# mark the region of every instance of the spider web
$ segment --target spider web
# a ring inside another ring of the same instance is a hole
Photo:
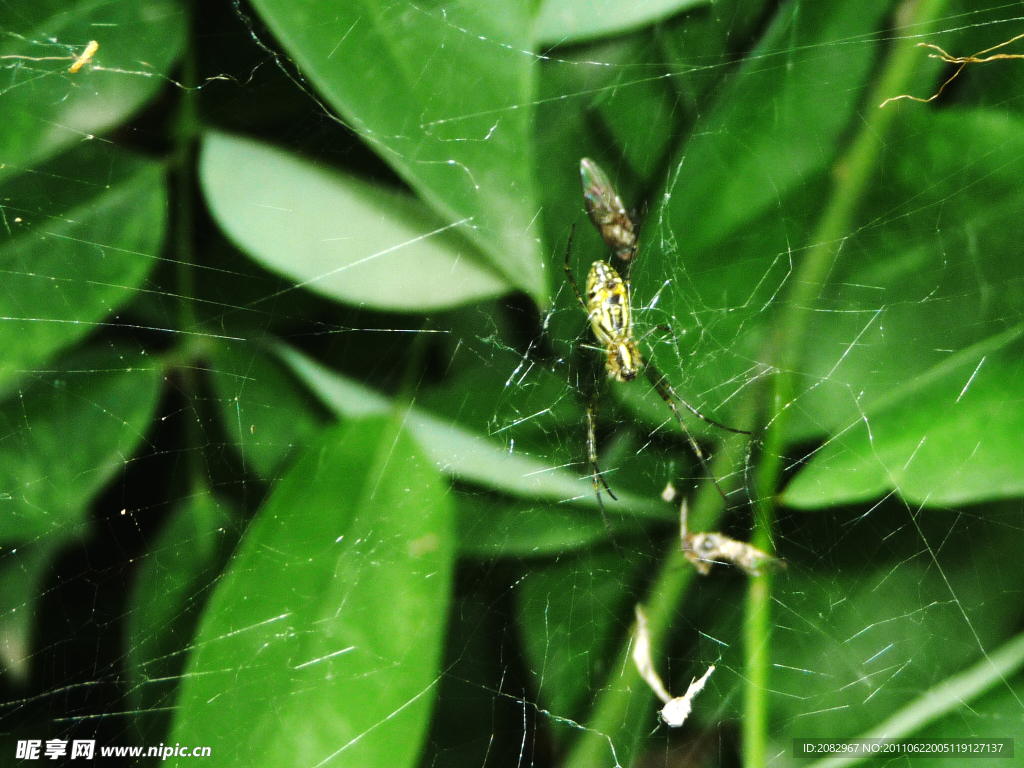
[[[2,563],[3,746],[11,757],[29,740],[92,740],[101,747],[210,747],[218,763],[322,765],[755,765],[749,743],[761,734],[763,764],[794,764],[792,740],[880,736],[986,740],[1023,737],[1020,392],[1020,61],[969,66],[932,105],[871,101],[904,54],[903,86],[923,98],[949,74],[908,40],[967,55],[1019,34],[1019,7],[942,7],[931,21],[881,2],[838,7],[669,4],[602,29],[605,8],[592,9],[590,30],[544,6],[533,17],[415,3],[361,4],[357,22],[292,27],[274,5],[49,2],[32,9],[0,6],[0,226],[3,290],[0,424],[5,532]],[[569,265],[581,286],[592,261],[612,258],[584,214],[577,165],[584,155],[600,162],[635,215],[641,246],[628,268],[637,345],[682,399],[711,418],[755,433],[739,440],[685,413],[686,427],[709,455],[702,466],[661,397],[645,382],[610,383],[586,317],[561,273],[570,227],[577,225]],[[750,578],[725,564],[698,578],[679,555],[681,500],[692,507],[691,525],[773,549],[787,566],[770,580],[768,624],[752,619]],[[668,730],[629,660],[636,604],[651,605],[654,663],[672,696],[715,665],[685,727]],[[381,88],[355,113],[350,94],[392,56],[404,63],[415,97]],[[437,67],[451,52],[499,61],[476,92],[456,94],[461,72]],[[596,403],[598,462],[617,499],[602,495],[607,529],[588,479],[586,409]],[[528,96],[479,109],[509,67],[532,77]],[[372,51],[331,84],[321,73],[353,46]],[[326,50],[302,46],[299,30],[325,29]],[[847,190],[857,202],[836,230],[829,227]],[[658,613],[659,588],[675,583],[679,599]],[[778,485],[763,489],[766,456],[780,465]],[[508,134],[523,129],[530,153],[518,160]],[[78,72],[67,71],[95,37],[99,47]],[[869,134],[881,137],[871,162],[857,152]],[[600,717],[618,702],[624,709],[613,727]],[[813,283],[805,266],[825,253]],[[756,518],[774,500],[774,520]]]

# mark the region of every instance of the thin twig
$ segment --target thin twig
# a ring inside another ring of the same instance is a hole
[[[997,54],[983,58],[978,58],[986,54],[1024,38],[1024,33],[1011,39],[972,55],[963,57],[954,57],[938,46],[930,43],[917,43],[918,47],[929,48],[939,52],[935,54],[929,54],[930,58],[940,59],[945,62],[960,65],[951,77],[944,82],[935,94],[926,99],[906,94],[887,99],[881,104],[880,109],[890,102],[905,99],[927,104],[940,96],[947,85],[957,77],[967,64],[974,63],[985,63],[997,60],[1024,59],[1024,54]]]

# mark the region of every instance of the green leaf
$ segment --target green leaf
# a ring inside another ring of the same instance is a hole
[[[32,633],[38,620],[37,605],[42,592],[45,579],[57,558],[63,553],[69,541],[61,537],[49,537],[39,541],[21,543],[0,555],[0,667],[9,674],[14,684],[23,685],[29,680],[31,662],[33,658]]]
[[[937,512],[915,525],[908,523],[908,510],[899,503],[874,510],[871,521],[855,512],[843,518],[843,552],[808,552],[776,581],[777,610],[773,620],[773,714],[786,728],[778,735],[789,737],[826,734],[832,738],[854,738],[908,708],[930,707],[945,699],[939,710],[967,716],[966,697],[972,686],[952,682],[973,666],[989,684],[1001,687],[1012,671],[994,669],[998,649],[1018,632],[1020,616],[1020,591],[1024,585],[1024,572],[1014,562],[1024,541],[1017,502],[988,507],[981,517],[966,516],[962,511]],[[733,636],[713,627],[707,631],[727,643]],[[709,611],[721,610],[716,602]]]
[[[621,34],[656,23],[686,10],[711,4],[711,0],[638,0],[628,3],[610,3],[605,0],[543,0],[534,23],[534,39],[543,47],[573,43],[602,36]]]
[[[786,502],[801,508],[872,499],[894,490],[911,503],[937,505],[1020,495],[1019,427],[1014,380],[1020,374],[1012,357],[1020,327],[1007,327],[1024,316],[1021,264],[1015,256],[1022,233],[1019,181],[1024,143],[1020,118],[994,111],[913,114],[903,121],[888,153],[890,174],[875,187],[863,217],[870,225],[849,244],[850,265],[838,269],[825,301],[833,311],[818,314],[814,345],[809,346],[807,369],[814,386],[800,398],[798,413],[804,418],[793,437],[816,436],[826,431],[834,435],[783,493]],[[898,220],[899,226],[875,225]]]
[[[560,502],[570,501],[595,508],[597,503],[591,483],[587,480],[528,456],[510,452],[507,447],[478,434],[471,433],[456,424],[444,421],[412,406],[407,417],[408,429],[441,471],[457,479],[523,497]],[[356,382],[326,368],[292,348],[281,346],[278,351],[282,358],[323,400],[327,406],[346,419],[387,412],[390,406],[385,397]],[[676,515],[658,502],[633,497],[628,494],[618,494],[617,504],[606,506],[608,513],[674,519]]]
[[[165,739],[180,678],[201,612],[212,590],[211,585],[238,538],[234,516],[212,496],[204,493],[196,496],[174,511],[153,540],[145,557],[140,564],[131,594],[131,608],[126,617],[128,695],[132,708],[140,714],[139,722],[148,742]]]
[[[0,12],[0,28],[6,32],[0,40],[0,55],[5,80],[0,95],[4,118],[0,123],[0,156],[9,169],[25,169],[71,145],[93,139],[94,135],[122,122],[161,89],[183,46],[186,16],[176,0],[148,0],[144,2],[121,2],[117,0],[83,0],[58,4],[21,4],[15,14],[13,5]],[[90,40],[100,43],[91,61],[74,74],[68,71],[74,59],[82,54]]]
[[[81,534],[89,502],[116,473],[121,471],[142,443],[154,415],[164,371],[150,359],[114,352],[82,354],[64,362],[58,370],[36,374],[0,406],[0,490],[4,498],[0,523],[0,542],[17,543],[52,536],[65,539]]]
[[[780,499],[787,505],[804,508],[868,501],[895,490],[908,504],[938,506],[963,504],[1024,494],[1024,453],[1020,449],[1024,423],[1020,382],[1024,373],[1022,361],[1024,326],[1019,327],[958,354],[874,403],[857,422],[825,444],[787,486]]]
[[[172,741],[208,745],[227,763],[250,766],[293,764],[316,765],[334,758],[347,765],[414,766],[429,720],[440,664],[454,560],[452,509],[439,474],[393,418],[353,421],[326,433],[283,478],[245,535],[238,552],[208,607],[183,684]]]
[[[638,35],[615,46],[609,45],[600,50],[587,49],[581,52],[586,67],[595,57],[611,65],[609,81],[597,90],[590,109],[599,116],[603,125],[637,175],[645,181],[660,180],[666,155],[674,150],[680,123],[679,95],[664,65],[664,52],[649,35]],[[582,154],[578,135],[569,145],[577,165]],[[637,81],[636,71],[649,73]],[[602,145],[602,155],[608,150]],[[634,201],[629,207],[638,208]]]
[[[445,7],[396,5],[380,0],[357,0],[341,4],[328,0],[257,0],[254,5],[284,48],[326,100],[358,134],[371,143],[417,194],[447,222],[469,222],[468,234],[502,276],[544,304],[548,288],[534,228],[537,211],[532,142],[534,96],[532,78],[537,64],[528,35],[531,24],[528,3],[463,3]]]
[[[659,41],[664,51],[664,65],[672,75],[671,82],[679,94],[681,104],[695,117],[699,117],[708,105],[707,100],[714,97],[714,88],[721,79],[729,75],[729,68],[722,66],[739,49],[749,44],[752,34],[763,27],[770,0],[716,0],[710,7],[698,9],[672,20],[659,31]]]
[[[290,454],[298,448],[305,447],[327,421],[327,415],[320,402],[305,389],[290,370],[278,359],[262,350],[226,344],[217,347],[211,376],[224,429],[230,441],[239,452],[245,468],[254,470],[260,478],[272,480]]]
[[[921,701],[936,710],[944,703],[948,714],[940,720],[914,733],[914,737],[923,739],[962,738],[966,732],[973,738],[1006,738],[1011,729],[1006,725],[1018,719],[1024,694],[1024,681],[1019,673],[1024,664],[1024,637],[1019,636],[988,653],[986,658],[960,676],[945,680],[936,687],[925,692]],[[915,768],[943,768],[949,765],[949,759],[932,758],[914,762]],[[985,764],[996,768],[1014,765],[1018,759],[1007,757],[990,758]],[[1021,747],[1016,742],[1015,752]],[[980,690],[988,691],[979,696]]]
[[[835,155],[861,97],[875,58],[875,46],[837,44],[860,34],[873,33],[890,5],[883,0],[870,0],[866,2],[813,4],[788,2],[780,9],[760,45],[749,55],[706,119],[700,122],[672,167],[676,168],[664,190],[669,200],[663,219],[647,233],[667,240],[673,251],[677,243],[684,259],[697,259],[710,246],[775,206],[792,190],[827,168]]]
[[[615,658],[613,643],[621,638],[624,629],[623,616],[629,616],[635,596],[631,595],[628,584],[636,578],[635,568],[616,553],[607,551],[602,553],[587,553],[533,570],[517,591],[518,612],[529,676],[540,707],[557,723],[560,717],[577,722],[590,704],[593,693],[612,670],[608,666]],[[571,734],[561,731],[560,735],[564,738]]]
[[[601,517],[578,509],[549,504],[541,504],[477,492],[462,492],[454,494],[459,524],[459,551],[461,556],[488,559],[516,557],[543,557],[605,545],[608,539],[608,531]],[[627,539],[641,530],[635,519],[612,514],[609,518],[609,526],[619,547],[628,546]]]
[[[491,269],[477,263],[476,249],[412,198],[336,172],[330,172],[263,143],[213,132],[206,136],[199,166],[204,193],[215,218],[235,244],[264,266],[330,298],[352,304],[393,311],[418,312],[455,306],[506,293],[513,287]]]
[[[161,165],[149,164],[128,180],[53,218],[27,211],[14,236],[0,246],[0,267],[4,272],[4,284],[0,300],[0,388],[22,371],[32,369],[102,325],[109,314],[134,297],[136,290],[156,264],[166,225],[166,198]]]
[[[981,111],[966,112],[912,113],[901,121],[884,160],[887,172],[870,192],[861,230],[846,242],[821,305],[831,311],[816,313],[813,344],[808,345],[804,370],[811,386],[800,397],[793,439],[807,439],[846,431],[895,389],[949,361],[951,354],[965,353],[1024,318],[1024,270],[1016,254],[1024,229],[1020,215],[1024,200],[1018,181],[1024,169],[1024,121],[1003,112]]]
[[[82,142],[60,155],[35,165],[30,171],[4,177],[0,185],[0,193],[4,201],[3,216],[0,220],[0,244],[6,244],[49,223],[70,219],[79,220],[70,212],[102,203],[103,196],[123,185],[131,183],[136,176],[157,170],[158,165],[141,154],[123,149],[105,141]]]
[[[1016,731],[1006,725],[1018,720],[1024,688],[1017,673],[1024,667],[1024,635],[1020,635],[987,654],[982,660],[969,669],[941,680],[923,692],[921,696],[879,724],[860,734],[856,738],[869,738],[899,740],[907,738],[924,740],[965,739],[965,733],[970,739],[1005,738]],[[873,756],[838,756],[809,763],[808,768],[840,768],[857,765]],[[935,756],[923,754],[914,758],[914,765],[926,768],[939,768],[950,764],[951,754]],[[984,754],[987,766],[1010,766],[1019,762],[1008,755],[1008,750],[1000,754]]]

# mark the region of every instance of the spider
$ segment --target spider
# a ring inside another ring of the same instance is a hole
[[[575,223],[571,231],[565,257],[564,269],[567,279],[589,319],[595,336],[607,352],[606,365],[608,377],[624,383],[635,380],[642,369],[654,389],[670,408],[695,454],[722,497],[724,493],[708,467],[704,454],[686,426],[676,404],[677,400],[688,410],[703,421],[729,432],[750,435],[749,431],[732,428],[707,417],[677,394],[665,377],[641,354],[634,338],[632,319],[630,284],[612,266],[603,260],[594,261],[588,273],[585,299],[572,273],[570,261],[575,230]],[[607,178],[593,162],[585,158],[581,162],[581,176],[591,218],[604,236],[603,223],[607,219],[592,212],[592,200],[601,200],[605,209],[614,210],[628,221],[630,238],[617,238],[629,259],[636,253],[635,228]],[[597,458],[595,420],[596,392],[587,407],[587,451],[593,485],[606,526],[610,528],[601,495],[602,486],[612,499],[617,499],[600,470]],[[606,242],[611,243],[609,236],[605,235]]]

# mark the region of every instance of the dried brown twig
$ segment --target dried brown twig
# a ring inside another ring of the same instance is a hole
[[[1024,38],[1024,33],[999,44],[969,56],[961,57],[954,57],[938,46],[930,43],[918,43],[918,47],[926,47],[934,50],[939,53],[928,54],[930,58],[936,58],[948,63],[960,65],[954,73],[943,83],[935,94],[926,99],[906,94],[887,99],[881,104],[880,108],[893,101],[907,99],[922,103],[931,102],[941,94],[947,85],[957,77],[967,64],[985,63],[998,60],[1017,59],[1024,59],[1024,54],[1012,54],[1000,53],[980,59],[984,55]]]

